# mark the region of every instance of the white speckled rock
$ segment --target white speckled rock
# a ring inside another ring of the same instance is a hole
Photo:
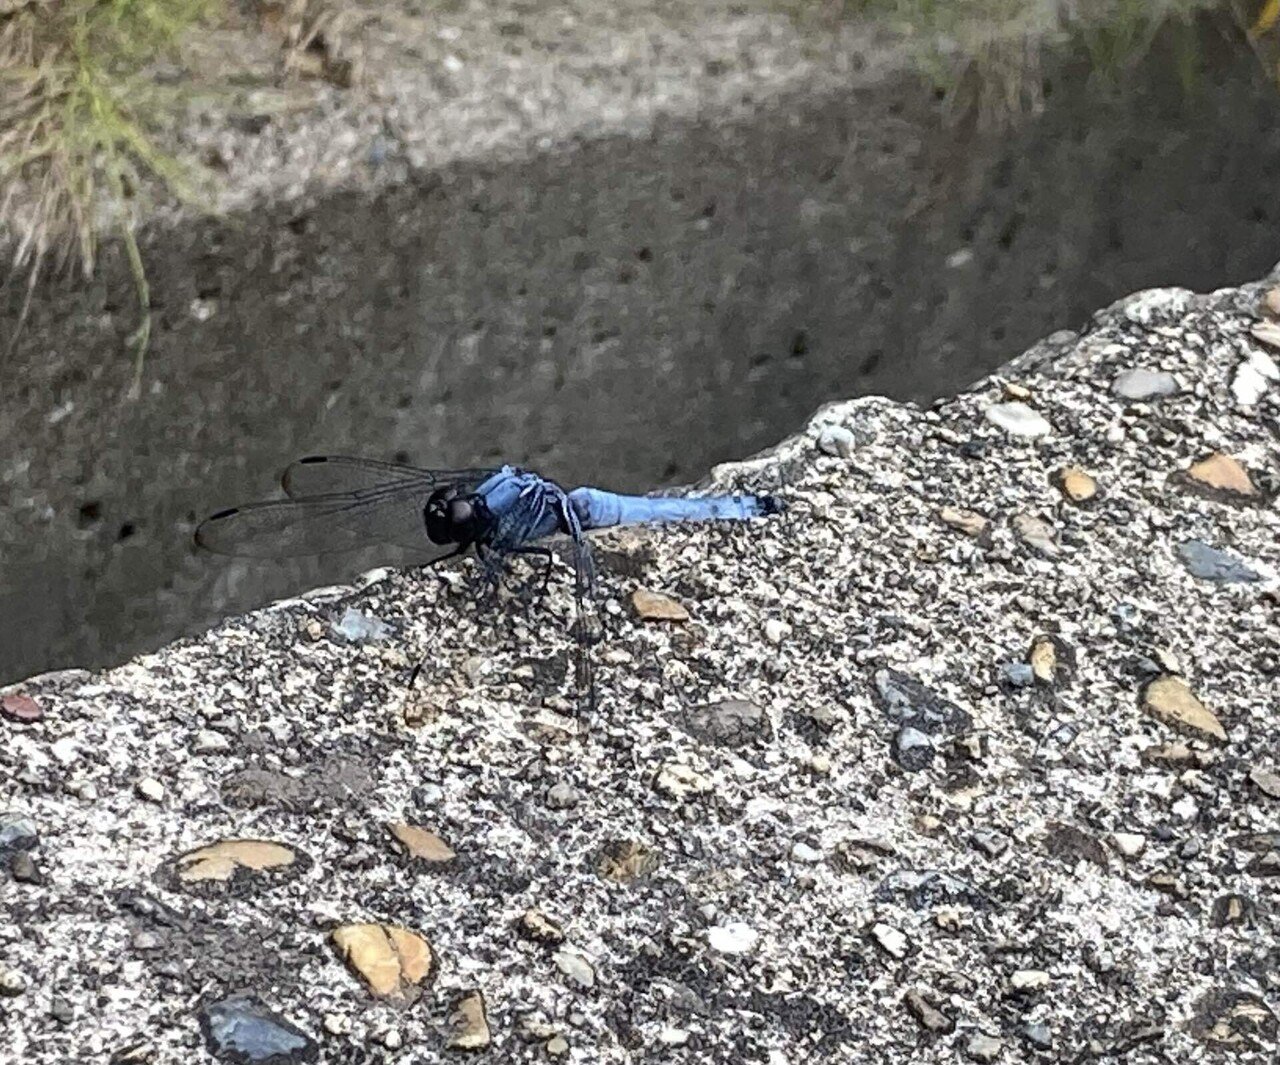
[[[1011,435],[1027,438],[1037,438],[1049,435],[1053,428],[1045,417],[1026,404],[1018,401],[995,404],[985,411],[986,419]]]

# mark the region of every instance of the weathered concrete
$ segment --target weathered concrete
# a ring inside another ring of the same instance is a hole
[[[238,96],[231,126],[189,123],[193,150],[218,151],[241,198],[227,222],[183,223],[147,234],[157,328],[142,401],[121,402],[130,371],[120,345],[135,323],[127,283],[109,254],[99,281],[41,293],[0,388],[0,679],[54,666],[104,664],[268,599],[356,573],[369,559],[255,568],[190,554],[192,521],[212,508],[267,494],[282,463],[308,450],[352,451],[437,465],[511,458],[565,479],[633,488],[680,481],[781,438],[822,401],[870,392],[923,400],[951,392],[1054,328],[1078,327],[1093,308],[1139,286],[1167,282],[1209,287],[1263,271],[1276,257],[1274,182],[1280,159],[1273,89],[1257,77],[1252,56],[1208,54],[1205,82],[1187,98],[1159,45],[1113,97],[1086,87],[1086,72],[1060,60],[1044,115],[994,142],[946,128],[933,92],[856,26],[835,31],[747,5],[702,12],[697,32],[661,4],[547,29],[529,13],[505,18],[499,6],[466,38],[477,10],[440,15],[439,35],[398,35],[400,88],[354,107],[335,89],[284,107],[263,89]],[[12,325],[21,292],[9,289],[4,312]]]
[[[974,389],[925,412],[876,397],[831,406],[767,456],[716,471],[717,485],[784,485],[788,514],[742,526],[671,528],[602,539],[597,717],[571,717],[568,583],[541,597],[517,572],[498,603],[478,601],[466,572],[371,574],[363,586],[281,603],[97,676],[71,672],[32,679],[0,701],[0,837],[12,875],[0,875],[0,1046],[27,1065],[96,1060],[196,1063],[238,1021],[284,1050],[277,1060],[450,1062],[469,1044],[502,1061],[762,1063],[995,1060],[1276,1061],[1280,984],[1276,942],[1280,720],[1280,509],[1280,269],[1268,283],[1201,297],[1180,289],[1141,293],[1097,316],[1083,336],[1055,336]],[[394,630],[383,643],[348,644],[331,626],[350,607],[379,618]],[[678,598],[692,620],[646,623],[629,605],[639,587]],[[1134,401],[1135,368],[1171,375],[1174,393]],[[1231,582],[1197,561],[1214,550],[1235,561]],[[230,838],[265,842],[203,850]]]

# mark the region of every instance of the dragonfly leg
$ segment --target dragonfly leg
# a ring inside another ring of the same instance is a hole
[[[522,555],[540,557],[546,562],[542,571],[541,594],[545,594],[548,588],[550,576],[554,568],[554,558],[552,550],[546,547],[530,546],[524,546],[513,549],[510,553]]]

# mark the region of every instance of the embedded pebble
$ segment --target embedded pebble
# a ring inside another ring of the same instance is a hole
[[[877,945],[886,953],[892,957],[899,960],[907,956],[908,950],[908,941],[906,936],[898,929],[884,923],[876,923],[871,930],[871,934]]]
[[[17,811],[7,810],[0,812],[0,852],[15,850],[31,850],[39,845],[39,835],[35,821],[30,817]]]
[[[1180,389],[1176,380],[1170,373],[1138,367],[1126,370],[1117,376],[1112,383],[1112,390],[1123,398],[1138,402],[1143,402],[1176,394]]]
[[[316,1053],[316,1045],[301,1029],[269,1009],[262,1001],[252,994],[242,993],[208,1003],[200,1008],[199,1017],[210,1051],[222,1060],[248,1065],[281,1065],[308,1060]]]
[[[632,606],[638,617],[647,621],[684,622],[690,619],[689,611],[678,601],[664,594],[641,588],[632,592]]]
[[[989,526],[988,520],[974,511],[950,506],[943,506],[939,512],[939,517],[945,524],[969,537],[976,539],[982,536]]]
[[[725,925],[712,927],[708,932],[708,941],[713,950],[726,954],[742,954],[751,951],[759,940],[759,933],[743,922],[732,922]]]
[[[218,753],[230,750],[231,746],[230,740],[221,733],[211,730],[201,730],[196,733],[191,749],[197,754]]]
[[[1024,403],[1015,401],[995,405],[986,409],[985,414],[987,420],[1011,435],[1026,438],[1037,438],[1049,435],[1052,431],[1052,426],[1042,415]]]
[[[1032,969],[1022,969],[1014,972],[1010,977],[1009,983],[1014,990],[1020,992],[1029,992],[1042,990],[1048,987],[1051,982],[1050,974],[1042,970]]]
[[[1261,580],[1261,575],[1228,553],[1198,540],[1192,539],[1178,545],[1177,552],[1179,558],[1193,576],[1205,580],[1220,583],[1249,583]]]
[[[1187,474],[1190,479],[1210,488],[1242,496],[1252,496],[1257,494],[1249,475],[1242,465],[1233,457],[1221,453],[1215,452],[1188,467]]]
[[[152,803],[163,803],[166,793],[164,786],[157,779],[150,777],[143,777],[135,783],[135,790],[140,797]]]
[[[595,985],[596,977],[594,969],[588,961],[580,955],[572,951],[559,951],[554,955],[553,959],[557,967],[570,982],[584,989],[589,989]]]
[[[1098,483],[1093,477],[1079,467],[1069,466],[1058,470],[1054,477],[1054,482],[1065,498],[1075,503],[1084,503],[1094,498],[1098,492]]]
[[[38,702],[28,695],[17,693],[12,693],[0,697],[0,714],[13,720],[24,723],[31,723],[41,720],[44,715],[44,710]]]
[[[393,631],[389,625],[377,618],[363,613],[348,606],[340,619],[331,626],[335,634],[352,643],[372,643],[385,641],[391,637]]]
[[[768,740],[772,732],[769,718],[761,707],[749,700],[731,699],[720,702],[693,707],[685,715],[685,725],[688,732],[705,743],[733,748]]]
[[[841,425],[827,424],[821,429],[817,441],[818,447],[823,453],[835,457],[848,457],[853,454],[856,446],[856,439],[852,431]]]
[[[926,999],[924,995],[916,990],[912,989],[905,994],[904,999],[905,1005],[922,1027],[929,1031],[939,1033],[948,1033],[954,1030],[954,1022]]]
[[[431,974],[434,966],[434,954],[425,939],[410,930],[396,926],[370,923],[340,926],[332,931],[331,940],[339,955],[375,996],[404,1002],[416,995],[416,987]]]
[[[1022,541],[1042,555],[1049,558],[1056,558],[1062,553],[1056,539],[1056,532],[1051,524],[1035,515],[1020,512],[1012,517],[1011,524],[1015,532]]]
[[[271,841],[244,839],[229,839],[192,851],[176,859],[174,865],[178,880],[184,883],[225,882],[240,874],[249,874],[292,866],[297,859],[297,853],[291,848]]]
[[[1138,857],[1146,847],[1146,838],[1140,834],[1125,832],[1113,832],[1110,838],[1119,853],[1128,858]]]
[[[1268,321],[1261,321],[1253,324],[1250,331],[1254,339],[1272,348],[1280,349],[1280,323]]]
[[[1003,1049],[1003,1044],[1000,1039],[981,1033],[977,1033],[970,1038],[966,1045],[965,1050],[967,1056],[976,1061],[987,1063],[997,1061]]]
[[[1250,770],[1249,777],[1250,781],[1264,794],[1272,798],[1280,798],[1280,774],[1262,766],[1255,766]]]
[[[452,1029],[448,1044],[451,1049],[470,1051],[484,1050],[490,1045],[492,1038],[483,994],[478,990],[472,990],[459,997],[455,1002],[450,1020]]]
[[[0,964],[0,998],[15,998],[21,995],[27,990],[28,984],[21,974]]]
[[[1226,741],[1227,735],[1220,721],[1194,694],[1183,679],[1167,675],[1151,681],[1143,690],[1142,705],[1147,712],[1165,724],[1220,741]]]
[[[532,908],[524,912],[518,922],[518,926],[522,935],[537,942],[557,945],[565,940],[564,930],[559,925],[540,910]]]
[[[402,847],[406,855],[431,865],[443,865],[452,861],[456,856],[454,849],[433,831],[420,826],[399,822],[392,822],[387,825],[387,829]]]
[[[764,635],[769,642],[776,645],[780,644],[791,634],[791,627],[780,619],[770,618],[764,623]]]

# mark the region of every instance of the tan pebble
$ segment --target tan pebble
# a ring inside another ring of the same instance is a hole
[[[685,607],[678,601],[663,594],[640,588],[632,593],[632,606],[639,618],[649,621],[684,622],[689,620],[690,615]]]
[[[1032,668],[1033,675],[1044,684],[1053,684],[1058,665],[1057,656],[1057,649],[1053,641],[1046,637],[1038,637],[1033,643],[1028,656],[1028,663]]]
[[[477,989],[464,994],[455,1002],[451,1018],[451,1023],[453,1031],[448,1044],[450,1048],[460,1050],[483,1050],[491,1044],[491,1034],[483,994]]]
[[[444,864],[453,860],[457,853],[437,834],[421,827],[404,823],[388,823],[387,828],[403,847],[408,855],[431,864]]]
[[[1227,738],[1226,732],[1218,718],[1194,695],[1186,683],[1178,677],[1165,675],[1149,683],[1143,691],[1142,700],[1143,708],[1154,717],[1172,727],[1184,729],[1225,742]]]
[[[1244,496],[1252,496],[1256,494],[1256,490],[1246,470],[1237,460],[1219,452],[1215,452],[1191,466],[1187,471],[1187,476],[1208,487]]]
[[[947,506],[943,506],[939,512],[939,517],[943,523],[967,536],[975,539],[981,536],[986,530],[989,524],[986,518],[971,510]]]
[[[223,882],[230,880],[241,869],[253,872],[293,865],[297,854],[287,846],[269,841],[248,839],[228,839],[184,854],[176,862],[178,879],[189,883],[214,881]]]
[[[1033,394],[1032,390],[1028,387],[1016,382],[1006,382],[1003,386],[1003,391],[1006,398],[1013,400],[1025,401],[1030,400]]]
[[[1251,781],[1261,792],[1272,798],[1280,798],[1280,774],[1261,766],[1254,766],[1249,775]]]
[[[1267,291],[1263,298],[1263,306],[1267,314],[1274,318],[1280,319],[1280,286],[1276,286]]]
[[[1065,497],[1072,502],[1079,503],[1087,502],[1097,494],[1098,484],[1096,480],[1082,469],[1073,466],[1060,469],[1054,476],[1054,482]]]
[[[565,937],[562,928],[554,921],[541,911],[535,908],[530,908],[523,913],[518,923],[519,930],[525,937],[543,943],[557,944],[562,943]]]
[[[566,1039],[562,1035],[557,1035],[548,1041],[545,1045],[545,1050],[549,1057],[561,1057],[568,1053],[569,1049],[569,1045]]]
[[[1280,323],[1267,321],[1255,323],[1251,329],[1252,336],[1260,342],[1271,347],[1280,349]]]
[[[331,934],[331,939],[342,958],[355,973],[361,977],[374,995],[402,1001],[407,1000],[415,987],[431,973],[434,960],[431,948],[423,938],[403,927],[378,924],[357,924],[338,927]]]

